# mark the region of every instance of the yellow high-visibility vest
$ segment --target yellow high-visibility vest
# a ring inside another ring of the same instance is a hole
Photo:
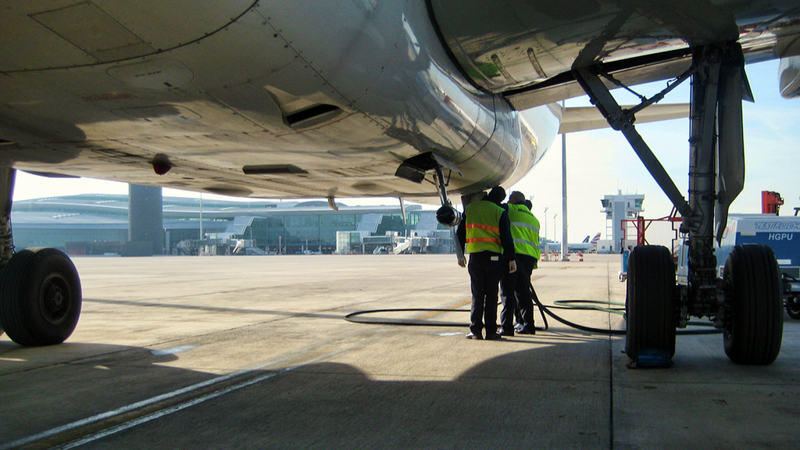
[[[511,232],[514,242],[515,250],[517,253],[529,255],[537,259],[541,256],[539,245],[539,221],[525,205],[513,204],[508,204],[508,212],[511,228]]]
[[[499,221],[501,216],[504,211],[501,207],[487,200],[483,200],[478,202],[470,204],[466,206],[466,253],[476,253],[482,251],[489,251],[501,254],[503,253],[503,249],[500,238]]]

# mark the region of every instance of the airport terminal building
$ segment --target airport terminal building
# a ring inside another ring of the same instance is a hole
[[[163,209],[161,247],[163,254],[225,254],[245,252],[249,254],[302,253],[380,253],[400,249],[404,252],[448,253],[453,251],[450,230],[437,224],[434,210],[425,210],[419,205],[406,205],[404,222],[400,205],[358,206],[338,205],[338,211],[332,210],[325,201],[236,201],[165,197],[161,200]],[[129,195],[85,194],[17,201],[13,204],[12,219],[15,248],[38,247],[54,247],[73,255],[103,255],[124,254],[129,239]]]

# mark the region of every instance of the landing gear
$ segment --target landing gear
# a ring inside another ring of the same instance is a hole
[[[675,297],[675,272],[673,259],[668,249],[662,246],[636,246],[628,259],[628,272],[626,305],[627,315],[626,344],[625,352],[634,361],[638,361],[641,352],[659,356],[667,360],[672,358],[675,352],[676,326],[677,311]]]
[[[437,221],[444,226],[449,227],[453,238],[453,242],[457,243],[455,229],[462,220],[462,214],[457,211],[448,197],[447,188],[449,177],[445,180],[444,168],[462,175],[453,162],[432,151],[417,155],[405,160],[398,168],[395,175],[402,178],[419,183],[424,179],[428,171],[434,170],[434,179],[442,206],[436,212]],[[464,256],[461,245],[456,244],[454,247],[459,260]]]
[[[3,271],[0,277],[0,316],[4,328],[9,337],[18,344],[29,346],[52,345],[62,343],[71,335],[76,326],[80,315],[82,299],[80,280],[76,269],[69,257],[58,250],[50,248],[23,250],[14,255]]]
[[[766,365],[772,363],[777,357],[781,348],[783,328],[783,309],[781,293],[781,282],[775,257],[771,249],[763,245],[746,245],[734,247],[726,262],[724,272],[724,287],[726,312],[724,323],[724,345],[727,356],[733,361],[739,364]]]
[[[752,98],[744,71],[744,55],[738,42],[692,46],[692,66],[673,83],[651,99],[643,98],[639,106],[622,110],[606,86],[607,82],[621,86],[599,61],[599,47],[587,47],[582,55],[572,68],[572,74],[613,128],[623,133],[644,165],[684,219],[681,228],[688,254],[687,263],[676,280],[669,251],[637,247],[630,257],[628,275],[628,323],[626,353],[635,361],[645,349],[655,350],[671,358],[675,347],[675,327],[686,327],[690,317],[706,317],[725,333],[725,353],[735,362],[743,364],[771,364],[780,352],[782,329],[782,306],[780,274],[772,251],[765,247],[737,247],[727,261],[724,280],[718,279],[714,240],[719,242],[726,227],[729,206],[744,187],[744,145],[741,101]],[[690,76],[692,80],[689,186],[688,202],[634,127],[635,113],[652,104]]]
[[[49,248],[29,249],[14,253],[10,218],[15,172],[13,168],[3,167],[0,171],[0,271],[0,331],[4,330],[11,339],[20,345],[37,346],[59,344],[68,338],[75,329],[80,315],[82,300],[81,285],[77,270],[68,256],[58,250]]]

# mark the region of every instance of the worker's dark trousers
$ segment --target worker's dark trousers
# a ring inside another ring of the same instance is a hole
[[[508,273],[508,268],[504,266],[504,274],[501,281],[501,295],[503,307],[501,313],[501,326],[505,334],[512,334],[514,330],[513,324],[515,316],[515,309],[519,308],[522,318],[520,324],[526,327],[534,328],[533,307],[530,279],[532,272],[537,262],[535,258],[529,255],[521,254],[516,254],[517,271],[513,273]]]
[[[486,251],[470,254],[468,269],[471,280],[472,301],[470,318],[471,322],[470,331],[476,335],[481,335],[481,330],[485,327],[487,336],[497,332],[497,318],[498,284],[502,276],[502,256],[497,253]]]

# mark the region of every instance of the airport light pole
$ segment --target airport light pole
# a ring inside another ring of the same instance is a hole
[[[201,192],[200,195],[200,202],[199,200],[200,206],[199,210],[200,228],[200,235],[199,239],[202,240],[204,239],[203,220],[203,197]]]
[[[567,211],[567,166],[566,143],[566,133],[562,133],[562,236],[561,251],[562,255],[566,255],[568,250],[568,233],[567,226],[568,228]],[[562,110],[566,110],[565,100],[562,100]]]
[[[550,207],[545,207],[544,210],[544,233],[545,243],[547,240],[547,234],[546,230],[547,222],[547,212],[549,208]]]
[[[557,232],[556,219],[558,215],[558,213],[555,213],[554,216],[554,239],[553,237],[554,242],[557,241]]]

